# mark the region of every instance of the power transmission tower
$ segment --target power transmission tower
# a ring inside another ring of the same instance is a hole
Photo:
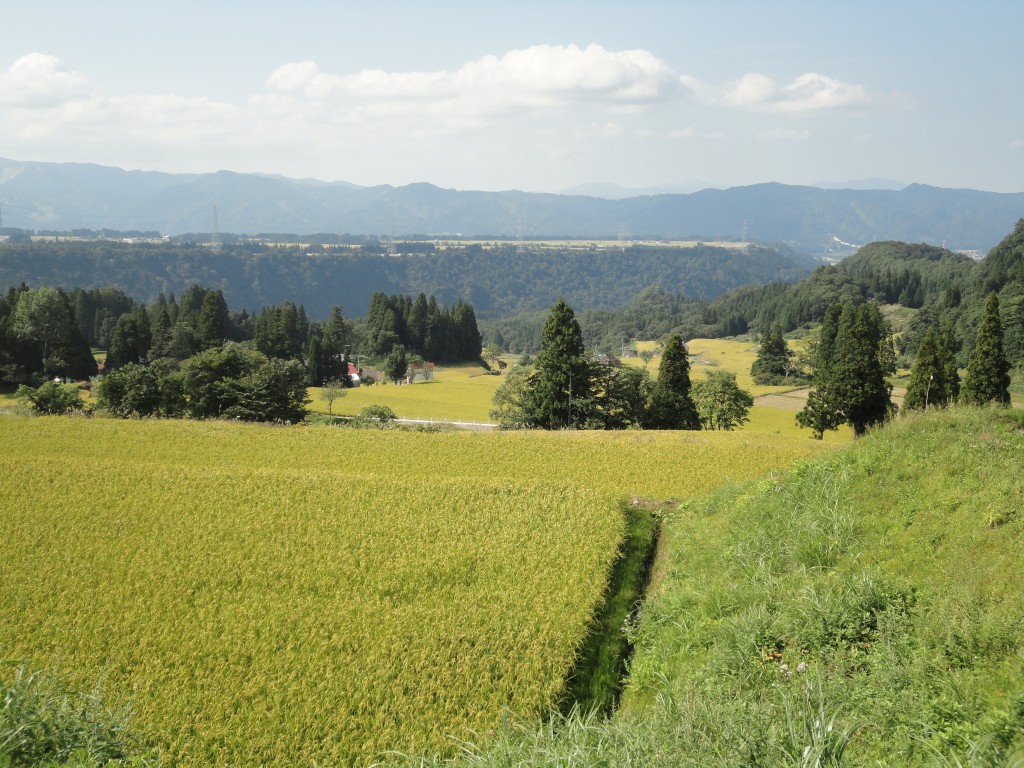
[[[619,245],[620,251],[624,252],[626,248],[626,226],[623,222],[620,226],[618,238]]]
[[[214,250],[219,250],[221,246],[219,231],[218,210],[216,204],[213,204],[213,226],[211,236],[211,248]]]
[[[386,243],[386,252],[388,256],[395,256],[394,227],[394,217],[392,213],[390,220],[390,228]]]

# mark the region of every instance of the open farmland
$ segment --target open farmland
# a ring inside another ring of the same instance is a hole
[[[369,387],[357,387],[347,390],[345,396],[335,401],[332,410],[335,415],[356,415],[364,407],[375,404],[386,405],[402,418],[409,418],[456,422],[487,422],[493,393],[505,378],[487,374],[479,364],[448,364],[435,370],[435,381],[406,385],[380,384]],[[327,412],[327,404],[320,399],[320,388],[310,388],[309,395],[312,401],[308,408],[323,413]]]
[[[175,764],[364,764],[383,750],[437,751],[496,725],[508,714],[536,716],[556,701],[602,591],[623,532],[622,503],[627,496],[687,497],[823,450],[816,441],[751,435],[692,433],[405,433],[204,423],[7,417],[0,420],[1,534],[7,549],[0,567],[0,656],[61,668],[85,688],[102,678],[110,695],[133,703],[138,731]]]

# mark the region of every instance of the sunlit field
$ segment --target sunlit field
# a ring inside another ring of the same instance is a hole
[[[784,386],[765,386],[755,384],[750,374],[750,369],[757,355],[757,345],[753,340],[727,339],[710,339],[696,338],[688,342],[689,358],[691,369],[691,376],[694,381],[700,380],[709,368],[717,368],[735,373],[737,377],[737,384],[751,393],[754,397],[782,392],[793,388]],[[656,378],[660,362],[660,355],[650,359],[647,370]],[[660,345],[653,341],[635,343],[638,350],[657,350]],[[643,367],[643,360],[638,357],[622,360],[628,364]],[[787,342],[795,352],[799,343],[791,340]]]
[[[623,530],[622,502],[630,497],[687,498],[829,449],[816,441],[779,435],[632,432],[418,433],[321,427],[269,427],[228,422],[0,417],[0,534],[6,549],[0,564],[0,655],[60,668],[86,689],[102,678],[110,697],[132,702],[137,730],[176,765],[364,764],[381,750],[452,750],[453,741],[493,727],[508,713],[535,717],[555,702],[600,595]]]
[[[401,418],[465,422],[487,422],[492,396],[504,377],[487,374],[477,363],[437,367],[434,381],[399,385],[389,383],[348,389],[343,397],[334,402],[332,410],[335,415],[356,415],[364,407],[375,404],[388,406]],[[327,414],[327,404],[320,398],[320,388],[310,388],[310,410]]]

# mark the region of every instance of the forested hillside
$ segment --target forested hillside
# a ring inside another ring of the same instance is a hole
[[[968,357],[987,295],[994,291],[999,297],[1007,356],[1015,365],[1024,359],[1024,219],[980,262],[942,248],[898,242],[874,242],[838,264],[819,267],[810,276],[793,283],[773,282],[763,285],[746,285],[709,301],[667,291],[671,283],[641,291],[622,309],[580,312],[580,322],[588,345],[615,350],[626,339],[657,339],[674,330],[685,338],[714,337],[766,332],[775,321],[787,332],[822,321],[829,306],[848,301],[856,304],[871,301],[910,309],[907,328],[900,328],[899,351],[912,356],[926,328],[943,324],[950,325],[961,342],[961,363]],[[539,342],[542,315],[526,313],[482,324],[486,342],[498,341],[514,349],[534,349]]]
[[[16,285],[120,289],[139,301],[152,301],[160,292],[181,294],[192,283],[222,291],[230,307],[253,309],[287,300],[304,305],[311,318],[325,318],[332,306],[342,305],[350,316],[365,316],[373,292],[435,295],[440,302],[451,303],[460,298],[471,303],[481,317],[507,316],[518,312],[547,309],[561,296],[579,309],[621,307],[644,288],[659,284],[690,296],[711,298],[743,285],[795,280],[809,273],[813,262],[775,248],[752,246],[748,249],[710,247],[633,246],[625,248],[518,247],[512,243],[488,248],[472,245],[438,248],[427,242],[401,244],[402,255],[388,256],[381,248],[339,247],[280,248],[255,244],[225,245],[218,251],[200,245],[100,242],[0,244],[0,287]]]

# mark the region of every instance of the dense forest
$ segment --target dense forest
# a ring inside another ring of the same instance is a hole
[[[372,293],[436,295],[438,301],[451,304],[460,298],[472,304],[479,317],[503,317],[526,311],[546,310],[561,296],[579,309],[620,307],[650,285],[670,286],[688,296],[712,298],[743,285],[796,280],[810,273],[814,262],[781,249],[762,246],[736,249],[699,245],[688,247],[640,245],[604,248],[582,244],[577,248],[508,243],[487,247],[472,243],[440,247],[431,242],[406,242],[395,244],[400,253],[390,256],[378,241],[342,246],[313,238],[302,247],[281,247],[252,242],[238,242],[224,235],[220,249],[183,242],[41,242],[0,244],[0,286],[18,285],[117,289],[140,301],[151,301],[160,293],[180,293],[194,283],[221,290],[231,307],[257,308],[290,300],[305,307],[311,318],[325,318],[335,304],[344,305],[353,317],[367,314]]]
[[[118,289],[74,289],[68,292],[49,286],[11,288],[0,299],[0,387],[51,379],[87,379],[98,372],[91,348],[106,349],[105,368],[108,372],[128,365],[149,364],[177,370],[188,359],[231,342],[241,342],[269,360],[293,361],[301,365],[303,382],[313,386],[344,379],[348,374],[348,357],[360,353],[382,358],[396,348],[437,361],[474,360],[481,355],[481,339],[472,305],[458,299],[452,307],[437,302],[435,297],[374,294],[366,323],[357,323],[343,316],[341,307],[334,305],[325,321],[312,321],[303,306],[287,300],[251,314],[246,309],[230,309],[222,291],[193,284],[178,297],[161,293],[149,304],[139,303]]]

